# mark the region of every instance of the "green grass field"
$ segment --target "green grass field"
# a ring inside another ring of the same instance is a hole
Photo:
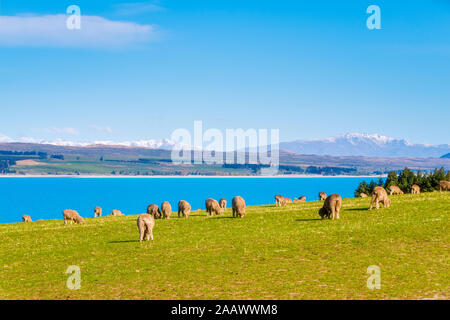
[[[278,208],[273,205],[248,207],[245,219],[232,219],[229,208],[223,217],[206,218],[203,211],[186,219],[157,220],[154,230],[155,241],[139,243],[136,216],[93,218],[86,219],[84,225],[64,225],[62,220],[0,225],[0,299],[293,299],[450,299],[449,247],[450,241],[449,223],[450,205],[450,192],[414,195],[392,196],[392,208],[368,211],[369,199],[344,199],[340,220],[320,220],[317,212],[321,203],[311,202]],[[65,284],[69,275],[64,272],[71,264],[81,267],[81,290],[69,290]],[[371,264],[381,268],[381,290],[367,289],[367,269]]]

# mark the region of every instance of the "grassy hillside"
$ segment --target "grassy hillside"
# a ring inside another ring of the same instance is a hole
[[[321,204],[317,202],[289,205],[280,209],[272,205],[248,207],[245,219],[232,219],[230,209],[222,217],[206,218],[202,211],[187,219],[157,220],[154,232],[154,242],[139,243],[135,216],[87,219],[85,224],[64,226],[62,220],[0,225],[0,299],[381,299],[418,299],[423,298],[446,299],[450,298],[449,267],[449,234],[450,193],[427,193],[429,194],[392,196],[392,208],[368,211],[369,199],[344,199],[340,221],[320,220],[317,212]],[[78,265],[81,269],[81,290],[69,290],[66,286],[67,275],[65,271],[69,265]],[[381,290],[369,290],[366,285],[367,277],[366,270],[371,264],[381,267]]]

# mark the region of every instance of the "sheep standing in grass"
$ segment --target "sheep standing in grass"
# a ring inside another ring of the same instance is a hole
[[[155,224],[155,221],[152,215],[148,214],[140,214],[137,220],[137,226],[139,230],[139,241],[143,241],[144,240],[146,241],[153,240],[153,228]]]
[[[417,184],[413,184],[411,189],[411,193],[414,194],[420,194],[420,188]]]
[[[166,201],[161,204],[161,211],[163,218],[167,219],[171,219],[170,218],[172,211],[171,206],[169,202]]]
[[[94,208],[94,217],[101,217],[102,215],[102,208],[98,206]]]
[[[32,222],[32,220],[30,216],[28,215],[23,215],[22,218],[22,222]]]
[[[153,204],[150,204],[147,208],[147,214],[153,215],[154,219],[157,219],[161,218],[161,213],[157,205]]]
[[[280,199],[279,206],[284,206],[288,204],[289,203],[293,203],[292,199],[285,197],[284,197]]]
[[[366,193],[360,193],[360,195],[358,195],[362,198],[364,198],[368,197]]]
[[[77,211],[68,209],[63,211],[64,223],[65,224],[67,224],[67,221],[70,221],[71,225],[74,222],[80,224],[84,223],[84,219],[79,215]]]
[[[180,217],[180,213],[181,213],[183,217],[188,218],[189,215],[191,211],[191,207],[189,203],[188,202],[184,200],[180,200],[178,204],[178,217]]]
[[[325,200],[326,200],[327,196],[327,195],[326,193],[321,191],[320,193],[319,191],[319,199],[320,201]]]
[[[294,199],[294,203],[305,202],[306,202],[306,196],[301,196],[301,197]]]
[[[245,201],[242,197],[238,196],[235,196],[232,201],[232,214],[233,218],[235,217],[239,217],[242,218],[246,215],[245,210],[246,204],[245,206]]]
[[[221,198],[223,199],[220,199],[219,204],[222,209],[226,209],[227,201],[225,198]]]
[[[208,198],[210,199],[206,199],[205,204],[206,209],[207,213],[207,216],[212,216],[214,211],[215,215],[222,215],[224,211],[224,209],[220,207],[219,203],[214,199]]]
[[[383,187],[377,186],[379,187],[375,187],[372,195],[371,202],[369,210],[373,208],[374,202],[376,206],[376,209],[379,209],[379,203],[382,202],[385,208],[390,207],[390,200],[385,189]]]
[[[124,214],[121,214],[123,213],[119,210],[114,209],[113,211],[112,209],[112,213],[107,216],[124,216]]]
[[[389,187],[390,191],[390,195],[401,195],[405,193],[397,186],[392,185],[392,186]]]
[[[440,181],[439,186],[440,184],[440,191],[442,194],[443,189],[445,191],[450,191],[450,182],[448,181]]]
[[[322,219],[327,218],[335,219],[339,219],[340,217],[339,212],[340,214],[340,210],[342,203],[342,199],[340,195],[338,194],[332,194],[325,199],[323,207],[319,210],[319,215],[320,215]]]
[[[282,206],[282,204],[283,196],[279,195],[275,195],[275,202],[276,206]]]

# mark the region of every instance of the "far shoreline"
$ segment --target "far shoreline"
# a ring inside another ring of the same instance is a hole
[[[138,175],[134,176],[97,175],[0,175],[0,178],[67,178],[86,179],[101,178],[112,179],[116,178],[123,179],[133,179],[168,178],[185,178],[189,179],[196,178],[384,178],[388,176],[385,174],[383,175],[254,175],[224,176],[216,175],[218,176],[204,175],[188,175],[184,176],[178,175],[156,175],[150,176]]]

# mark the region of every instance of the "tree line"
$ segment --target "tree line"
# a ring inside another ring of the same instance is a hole
[[[421,192],[432,192],[435,190],[439,190],[439,182],[445,180],[450,182],[450,171],[445,172],[444,168],[436,169],[432,172],[424,173],[419,170],[416,173],[407,168],[406,168],[398,173],[395,171],[390,171],[386,179],[381,178],[376,182],[372,180],[369,184],[365,181],[361,182],[354,193],[356,198],[362,193],[371,195],[375,187],[380,186],[384,187],[389,193],[390,189],[390,186],[397,186],[405,193],[410,193],[413,184],[419,185]]]

